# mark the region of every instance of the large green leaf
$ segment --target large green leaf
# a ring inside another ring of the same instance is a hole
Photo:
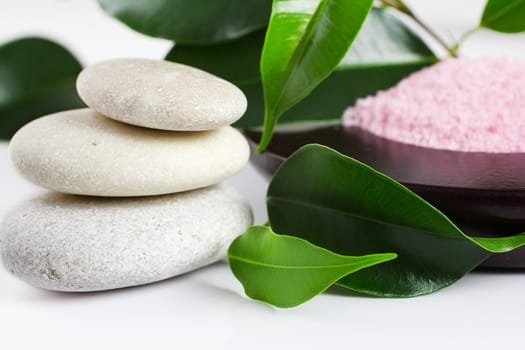
[[[263,133],[257,151],[262,152],[270,142],[278,118],[285,112],[305,97],[333,71],[344,56],[357,35],[372,6],[373,0],[274,0],[269,24],[261,57],[261,74],[264,93],[265,109]]]
[[[267,200],[269,220],[274,231],[299,237],[342,255],[363,255],[380,252],[395,252],[399,257],[390,263],[375,266],[340,279],[339,284],[361,292],[383,296],[406,297],[430,293],[453,283],[482,262],[493,252],[505,252],[525,244],[525,234],[502,238],[475,238],[467,236],[444,215],[430,204],[397,182],[360,162],[321,145],[307,145],[300,149],[285,162],[275,174],[269,187]]]
[[[525,31],[525,0],[488,0],[481,19],[480,26],[501,32],[510,33],[515,33]]]
[[[40,38],[23,38],[0,46],[0,139],[9,139],[16,130],[29,121],[42,115],[66,109],[77,108],[83,105],[75,90],[75,79],[82,68],[79,62],[66,50],[56,43]]]
[[[135,30],[148,35],[173,40],[180,44],[195,44],[199,45],[230,40],[237,38],[267,25],[271,9],[271,0],[137,0],[97,0],[105,11]]]
[[[354,257],[336,254],[295,237],[274,234],[269,227],[261,226],[253,226],[231,244],[228,251],[228,259],[233,273],[244,286],[246,294],[254,299],[261,300],[276,306],[284,308],[296,306],[312,298],[325,290],[341,278],[362,269],[397,258],[396,254],[388,253]]]
[[[357,99],[390,87],[409,74],[427,65],[434,63],[437,59],[425,43],[390,10],[374,8],[352,46],[334,72],[313,91],[310,95],[282,115],[279,123],[318,122],[339,120],[345,108],[355,103]],[[242,89],[249,101],[247,113],[234,126],[248,128],[262,125],[264,113],[264,102],[259,70],[259,63],[265,34],[263,30],[234,41],[214,46],[198,47],[176,46],[165,59],[195,66],[231,81]]]

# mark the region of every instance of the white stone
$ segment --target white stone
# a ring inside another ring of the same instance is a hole
[[[213,129],[231,124],[240,118],[246,110],[247,104],[246,98],[241,90],[231,83],[199,69],[171,62],[145,59],[117,59],[89,66],[82,71],[77,80],[77,89],[81,98],[88,106],[102,114],[116,120],[135,125],[165,130],[190,131]]]
[[[0,229],[0,250],[3,264],[11,273],[34,286],[59,291],[94,291],[120,288],[156,282],[193,270],[223,258],[230,243],[252,223],[252,215],[249,206],[237,192],[223,184],[208,188],[171,195],[137,198],[101,198],[48,193],[27,201],[7,215]]]
[[[210,131],[192,132],[177,132],[140,128],[111,120],[89,109],[81,109],[58,113],[37,119],[20,129],[11,140],[9,151],[10,160],[23,177],[40,186],[60,192],[85,195],[108,196],[136,196],[172,193],[204,187],[221,182],[238,172],[246,163],[249,157],[249,146],[241,133],[229,126]]]

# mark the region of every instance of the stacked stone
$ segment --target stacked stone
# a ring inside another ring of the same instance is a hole
[[[246,110],[246,98],[240,90],[230,83],[198,69],[170,62],[136,59],[123,59],[104,62],[87,68],[78,76],[77,87],[80,96],[90,108],[62,112],[39,118],[20,129],[11,141],[9,151],[11,161],[22,176],[36,184],[53,191],[27,201],[9,214],[0,228],[0,251],[4,266],[16,276],[37,287],[63,291],[93,291],[120,288],[149,283],[179,275],[223,258],[230,242],[253,222],[251,209],[239,194],[221,182],[238,172],[249,159],[249,147],[243,136],[229,125],[241,117]]]

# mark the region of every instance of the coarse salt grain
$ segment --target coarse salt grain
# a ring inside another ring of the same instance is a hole
[[[358,126],[379,136],[405,143],[432,148],[475,152],[508,153],[525,152],[525,61],[519,59],[503,58],[479,58],[475,59],[448,59],[411,75],[400,82],[394,87],[367,98],[359,99],[354,106],[347,109],[344,114],[343,121],[344,126]]]

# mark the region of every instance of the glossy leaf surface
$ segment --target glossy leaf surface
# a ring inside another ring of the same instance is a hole
[[[389,10],[374,8],[365,22],[355,41],[334,72],[304,99],[280,117],[279,123],[323,122],[339,120],[346,107],[354,104],[357,99],[390,87],[409,74],[427,65],[434,63],[437,59],[425,43]],[[264,113],[264,101],[259,69],[259,62],[265,35],[264,29],[234,41],[218,45],[199,47],[177,46],[167,55],[166,59],[195,66],[215,74],[234,83],[242,89],[249,101],[247,113],[234,125],[241,128],[262,126]]]
[[[525,31],[525,0],[488,0],[481,19],[480,26],[501,32],[508,33],[515,33]]]
[[[75,87],[76,77],[82,68],[79,62],[63,47],[53,42],[39,38],[23,38],[0,46],[0,139],[9,139],[14,133],[18,129],[26,123],[36,118],[46,114],[58,111],[81,107],[83,104],[77,95]]]
[[[272,9],[272,13],[267,32],[261,58],[261,74],[263,85],[265,105],[265,112],[263,134],[257,151],[263,151],[269,143],[278,118],[286,111],[305,97],[335,69],[356,37],[372,6],[373,0],[274,0]]]
[[[342,277],[368,267],[394,259],[397,254],[385,253],[358,257],[344,256],[333,253],[296,237],[275,234],[269,227],[261,226],[253,226],[235,240],[231,245],[228,252],[229,263],[233,273],[243,285],[246,293],[249,297],[269,303],[275,306],[284,308],[296,306],[312,298],[325,290]]]
[[[475,238],[467,236],[444,215],[430,204],[397,182],[360,162],[320,145],[307,145],[296,152],[276,172],[269,187],[267,201],[269,218],[274,231],[296,236],[342,255],[364,255],[379,252],[396,252],[399,258],[388,264],[378,265],[343,278],[337,283],[354,290],[379,296],[408,297],[431,293],[456,281],[483,261],[493,252],[506,252],[525,244],[525,234],[502,238]]]
[[[234,39],[266,26],[270,15],[272,0],[133,0],[98,0],[103,9],[109,14],[115,17],[133,29],[150,36],[159,37],[173,40],[180,44],[202,45]]]

